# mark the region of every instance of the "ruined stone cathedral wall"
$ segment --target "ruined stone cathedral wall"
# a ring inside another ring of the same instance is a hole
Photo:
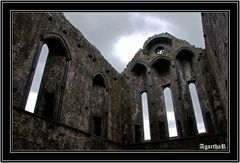
[[[217,133],[221,132],[221,123],[226,124],[225,118],[218,119],[219,113],[216,113],[216,101],[211,90],[216,90],[215,94],[218,95],[218,90],[214,89],[216,82],[213,75],[210,70],[210,64],[205,50],[191,45],[184,40],[180,40],[166,33],[163,33],[149,38],[143,46],[143,49],[140,49],[132,60],[122,74],[128,85],[128,87],[132,88],[129,94],[123,98],[128,99],[132,99],[128,104],[124,103],[129,112],[129,116],[125,120],[125,130],[129,132],[127,137],[130,144],[137,141],[136,137],[140,137],[141,142],[144,142],[143,133],[143,126],[141,94],[143,92],[147,92],[148,96],[148,105],[151,140],[156,141],[170,139],[168,128],[167,116],[167,112],[165,107],[164,90],[167,86],[171,90],[175,116],[176,120],[177,133],[179,138],[190,137],[194,135],[198,135],[196,119],[193,108],[193,103],[190,97],[189,86],[190,83],[194,83],[196,87],[200,103],[201,112],[207,133]],[[159,46],[165,50],[160,54],[156,54],[155,52]],[[135,127],[139,126],[140,126],[142,135],[137,135]]]
[[[211,51],[208,45],[206,50],[196,47],[167,33],[159,34],[151,37],[144,43],[143,48],[139,50],[122,73],[118,73],[103,57],[101,53],[72,25],[68,21],[62,13],[12,13],[12,65],[13,119],[13,148],[17,150],[31,149],[42,150],[89,150],[98,149],[102,150],[121,149],[197,149],[200,143],[210,144],[219,143],[225,143],[226,138],[224,134],[227,129],[226,117],[223,108],[224,101],[220,98],[222,90],[218,87],[221,76],[217,73],[213,73],[212,60],[208,56]],[[43,77],[34,114],[24,110],[39,55],[45,43],[49,49],[49,55]],[[164,91],[167,87],[171,91],[178,136],[170,138],[168,131],[167,113],[165,105]],[[195,84],[197,90],[206,131],[202,133],[198,133],[189,87],[191,83]],[[151,141],[144,141],[142,104],[141,97],[142,92],[147,92]]]

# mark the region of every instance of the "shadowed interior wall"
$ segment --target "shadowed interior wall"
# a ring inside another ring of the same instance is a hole
[[[215,101],[213,105],[215,109],[213,110],[215,118],[215,121],[220,125],[225,127],[222,128],[227,128],[228,116],[228,96],[229,82],[228,78],[229,74],[229,37],[228,38],[229,32],[229,26],[228,28],[229,20],[229,16],[228,12],[217,13],[211,12],[202,12],[202,21],[204,36],[205,43],[207,55],[207,57],[210,62],[211,73],[214,75],[213,79],[216,83],[216,86],[213,86],[212,97],[213,97],[212,101]]]

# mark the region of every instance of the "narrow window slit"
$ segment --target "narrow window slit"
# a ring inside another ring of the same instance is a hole
[[[94,130],[94,132],[93,130],[94,135],[101,137],[101,117],[93,117],[93,121],[94,127],[93,125]]]
[[[35,71],[35,72],[31,86],[26,105],[25,110],[29,112],[34,113],[36,103],[38,95],[41,82],[43,74],[47,59],[49,51],[48,47],[45,43],[42,48]]]
[[[202,133],[206,132],[204,123],[203,119],[200,105],[198,96],[195,84],[194,83],[190,83],[189,86],[190,93],[193,106],[194,113],[196,121],[198,132],[198,133]]]
[[[165,106],[167,114],[167,118],[168,126],[169,136],[171,137],[178,136],[177,131],[176,123],[175,118],[174,110],[173,105],[172,97],[170,88],[166,87],[164,90],[164,96]]]
[[[144,140],[151,140],[150,132],[149,121],[148,105],[147,94],[146,92],[143,92],[141,96],[142,102],[142,107],[143,119],[144,135]]]

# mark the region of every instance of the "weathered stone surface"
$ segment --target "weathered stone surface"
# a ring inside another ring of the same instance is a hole
[[[25,111],[14,110],[13,111],[13,131],[12,129],[13,137],[13,149],[16,150],[69,150],[67,151],[75,150],[79,151],[80,150],[92,150],[96,149],[101,150],[109,150],[107,149],[118,150],[122,147],[118,144],[84,132],[80,130],[73,128],[69,126],[58,124],[41,117],[32,114]]]
[[[211,91],[212,95],[212,101],[214,101],[215,109],[216,114],[218,114],[216,118],[220,126],[221,125],[226,126],[226,120],[224,120],[228,118],[228,92],[229,84],[228,80],[229,72],[229,40],[228,36],[229,28],[228,26],[229,22],[229,18],[228,12],[216,13],[211,13],[204,12],[202,15],[202,20],[204,36],[207,56],[211,70],[208,71],[214,75],[214,79],[212,79],[216,81],[216,86],[213,86],[215,91]],[[210,90],[212,89],[207,89]]]
[[[13,73],[13,150],[76,150],[151,149],[199,149],[198,142],[215,143],[212,134],[217,135],[219,143],[225,143],[224,134],[228,128],[222,126],[227,124],[224,108],[227,104],[222,97],[219,80],[223,77],[218,73],[213,73],[214,69],[210,63],[209,52],[208,47],[221,50],[222,46],[220,47],[210,44],[214,40],[208,40],[207,50],[196,47],[167,33],[158,34],[148,39],[122,73],[118,73],[103,57],[99,51],[76,29],[66,19],[62,13],[13,13],[13,43],[12,47]],[[36,69],[36,64],[43,44],[47,44],[49,51],[49,55],[43,77],[34,114],[24,111],[33,76]],[[169,138],[167,116],[163,91],[167,86],[171,89],[174,107],[178,136],[174,138]],[[198,134],[189,88],[189,83],[195,83],[207,132],[203,135]],[[145,143],[143,133],[143,118],[141,96],[142,92],[147,92],[148,98],[149,117],[152,140]],[[207,31],[214,27],[210,25],[205,27]],[[206,24],[212,24],[211,19],[207,19]]]

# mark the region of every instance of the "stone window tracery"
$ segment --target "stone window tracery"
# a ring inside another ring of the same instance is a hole
[[[164,50],[165,51],[164,47],[160,46],[156,48],[154,52],[155,52],[155,54],[159,55],[163,54]]]

